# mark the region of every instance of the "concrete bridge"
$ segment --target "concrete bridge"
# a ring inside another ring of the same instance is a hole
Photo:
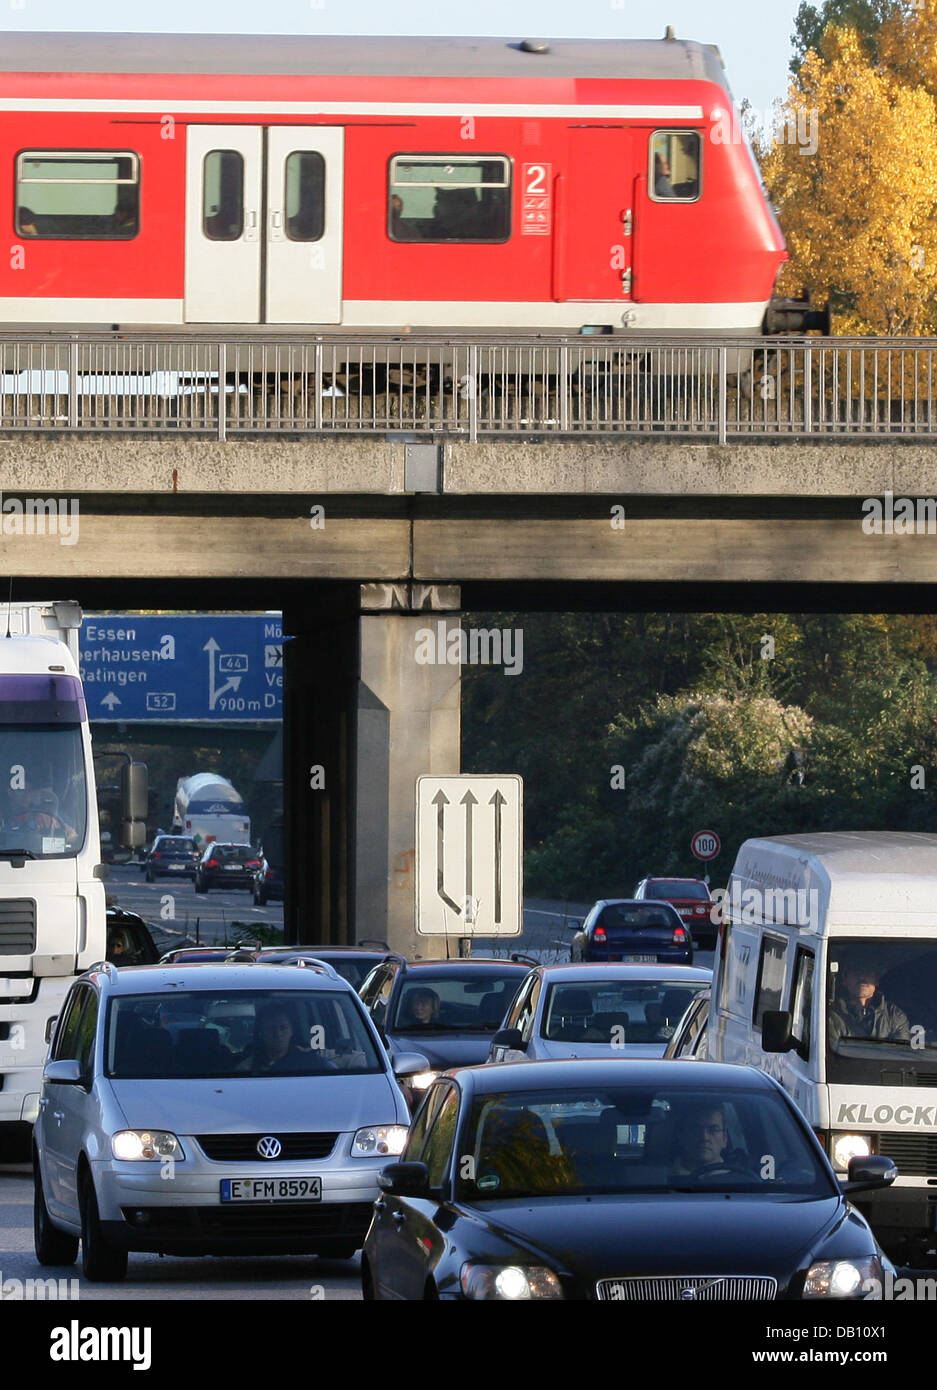
[[[283,608],[287,643],[285,717],[286,809],[291,835],[290,925],[306,941],[385,935],[399,949],[429,952],[413,935],[414,783],[419,773],[456,773],[460,764],[460,667],[417,659],[421,632],[451,632],[463,611],[600,608],[930,610],[937,577],[937,522],[913,532],[868,526],[872,499],[937,498],[937,376],[931,377],[932,344],[842,344],[833,340],[698,346],[575,341],[565,344],[350,343],[81,340],[0,341],[0,543],[15,596],[77,596],[87,608]]]

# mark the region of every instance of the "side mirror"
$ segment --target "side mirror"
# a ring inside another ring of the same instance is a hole
[[[490,1047],[502,1047],[516,1051],[526,1051],[529,1043],[523,1039],[520,1030],[513,1028],[503,1028],[496,1032],[490,1040]]]
[[[145,847],[147,838],[145,821],[148,811],[148,770],[145,764],[137,762],[126,762],[121,769],[121,818],[120,843],[126,849],[135,850]]]
[[[398,1162],[387,1166],[377,1175],[377,1182],[380,1189],[394,1195],[416,1197],[429,1195],[429,1170],[426,1164],[419,1162]]]
[[[83,1078],[80,1064],[76,1059],[49,1062],[44,1069],[43,1076],[44,1081],[57,1084],[70,1085],[81,1084]]]
[[[762,1015],[762,1047],[765,1052],[784,1053],[791,1051],[796,1045],[792,1032],[791,1016],[789,1011],[769,1010]]]
[[[841,1189],[846,1193],[890,1186],[898,1176],[898,1168],[889,1157],[878,1155],[856,1155],[848,1162],[848,1180],[840,1183]]]
[[[431,1070],[430,1064],[425,1055],[413,1052],[395,1054],[392,1058],[392,1069],[395,1075],[399,1077],[411,1076]]]

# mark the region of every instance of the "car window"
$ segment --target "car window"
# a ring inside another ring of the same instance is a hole
[[[525,1008],[521,1015],[518,1025],[523,1041],[528,1042],[532,1034],[538,1004],[542,990],[542,976],[537,975],[535,980]]]
[[[520,1026],[518,1022],[523,1013],[526,1017],[526,1006],[536,978],[533,972],[523,983],[516,996],[505,1019],[504,1027],[515,1028]]]
[[[91,988],[87,986],[85,990],[86,998],[79,1022],[75,1042],[75,1056],[81,1066],[82,1076],[91,1077],[99,1002],[97,993]]]
[[[603,1043],[619,1047],[635,1043],[659,1043],[669,1041],[696,994],[707,987],[707,981],[673,983],[665,979],[593,979],[551,982],[542,1015],[541,1033],[545,1039],[558,1042]]]
[[[689,880],[659,880],[646,885],[643,896],[649,899],[671,899],[708,901],[710,897],[709,890],[705,884]]]
[[[116,1079],[153,1078],[332,1076],[381,1072],[386,1070],[354,995],[343,990],[279,989],[267,990],[193,990],[116,997],[110,1004],[106,1049],[106,1074]]]
[[[780,1010],[784,983],[787,942],[785,938],[775,936],[766,933],[763,938],[760,953],[753,1019],[754,1027],[761,1029],[764,1012]]]
[[[386,1023],[388,1006],[393,989],[397,972],[396,968],[389,967],[381,979],[373,999],[371,1010],[372,1018],[376,1026],[383,1027]]]
[[[458,1093],[455,1087],[450,1087],[435,1116],[422,1152],[422,1160],[429,1168],[429,1182],[431,1187],[439,1187],[447,1172],[458,1120]]]
[[[53,1060],[72,1060],[77,1056],[76,1041],[81,1012],[85,999],[85,988],[81,986],[72,989],[65,1006],[62,1019],[57,1031],[53,1056]]]
[[[494,1032],[499,1029],[513,999],[519,982],[525,978],[525,971],[515,966],[502,971],[495,968],[470,973],[421,968],[405,979],[394,1006],[394,1017],[387,1025],[390,1032],[418,1033],[422,1031],[443,1032]]]
[[[437,1083],[431,1087],[418,1110],[410,1129],[405,1152],[402,1156],[404,1161],[422,1161],[423,1149],[428,1132],[440,1106],[451,1088],[448,1083]]]
[[[813,953],[798,946],[795,962],[791,1000],[792,1004],[792,1033],[798,1045],[798,1051],[805,1059],[809,1057],[811,1041],[811,1023],[815,958]]]
[[[153,963],[155,959],[154,949],[146,929],[142,924],[130,921],[121,921],[108,924],[106,959],[119,966],[138,965]]]

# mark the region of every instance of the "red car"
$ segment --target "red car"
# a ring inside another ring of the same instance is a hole
[[[718,925],[714,918],[715,905],[708,886],[701,878],[666,878],[648,877],[641,881],[633,893],[636,900],[659,900],[668,902],[674,906],[686,926],[690,928],[695,943],[705,949],[714,949],[718,932]]]

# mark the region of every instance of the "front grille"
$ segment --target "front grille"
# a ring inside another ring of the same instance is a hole
[[[200,1135],[195,1138],[208,1159],[219,1162],[250,1162],[265,1166],[269,1163],[303,1160],[319,1160],[327,1158],[332,1153],[338,1136],[338,1132],[307,1132],[281,1133],[267,1130],[267,1133],[223,1135]],[[257,1150],[258,1141],[268,1136],[276,1137],[282,1145],[282,1151],[277,1160],[262,1159]]]
[[[31,954],[35,951],[36,939],[36,902],[31,899],[0,899],[0,954],[10,956]]]
[[[776,1298],[777,1279],[765,1276],[656,1276],[602,1280],[597,1285],[596,1292],[599,1300],[614,1301],[766,1301]]]
[[[134,1231],[155,1241],[162,1237],[195,1243],[201,1239],[235,1239],[241,1237],[288,1241],[307,1237],[364,1239],[373,1214],[373,1203],[269,1203],[247,1206],[235,1204],[212,1207],[127,1207],[121,1213]]]
[[[937,1177],[937,1133],[912,1134],[883,1133],[876,1136],[878,1153],[892,1159],[898,1167],[900,1176],[916,1176]]]

